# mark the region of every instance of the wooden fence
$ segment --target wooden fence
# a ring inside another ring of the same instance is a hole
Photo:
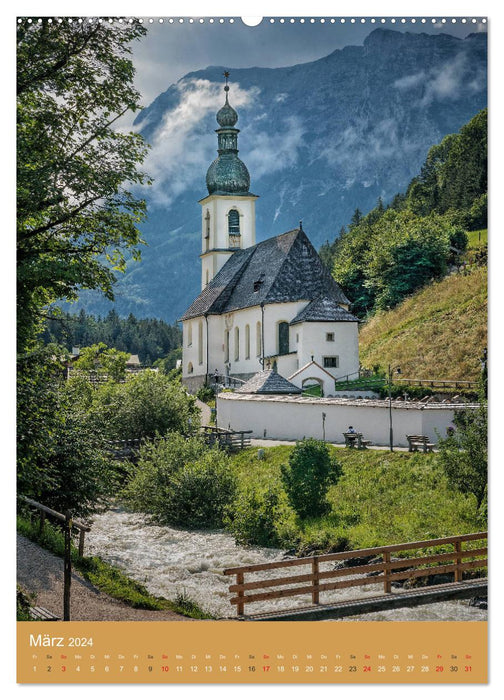
[[[237,616],[244,616],[244,605],[255,602],[295,596],[311,593],[312,604],[317,605],[322,592],[382,582],[385,593],[390,593],[392,582],[439,574],[454,573],[454,583],[461,584],[464,571],[487,567],[487,546],[463,550],[463,543],[487,540],[487,532],[480,532],[471,534],[336,553],[226,569],[223,574],[236,576],[236,583],[228,588],[233,595],[229,603],[237,606]],[[245,582],[245,575],[309,565],[309,573]],[[373,563],[360,563],[355,566],[345,565],[341,568],[324,571],[320,566],[329,562],[339,562],[362,558]],[[435,548],[450,545],[454,550],[418,556],[418,551]],[[415,556],[392,559],[392,554],[404,552],[415,550]],[[266,590],[274,587],[282,587],[277,590]],[[382,561],[372,561],[380,556]],[[353,577],[335,581],[344,577]]]
[[[19,495],[20,499],[40,512],[40,528],[43,528],[46,516],[48,515],[63,523],[68,522],[68,517],[65,515],[58,512],[23,495]],[[71,519],[71,526],[79,531],[79,539],[78,550],[79,556],[83,557],[84,549],[85,533],[90,532],[91,528],[87,525],[78,521]]]
[[[252,430],[244,431],[237,431],[229,430],[212,426],[202,425],[201,429],[203,433],[204,439],[210,446],[217,444],[222,448],[231,451],[236,451],[251,446],[250,437],[253,431]]]
[[[454,380],[442,379],[438,380],[426,379],[411,379],[394,377],[393,384],[403,384],[412,386],[447,389],[465,389],[477,391],[479,387],[478,382],[465,380]]]

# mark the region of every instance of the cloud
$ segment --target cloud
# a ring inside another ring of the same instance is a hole
[[[154,178],[154,185],[148,190],[151,201],[157,205],[169,206],[181,193],[199,186],[203,191],[205,174],[210,164],[216,156],[217,140],[213,130],[218,125],[212,119],[223,102],[222,84],[203,79],[187,79],[176,84],[180,97],[178,105],[164,113],[160,124],[151,140],[151,150],[142,168]],[[298,149],[302,142],[303,130],[300,120],[296,117],[290,117],[281,124],[277,133],[272,134],[265,113],[259,113],[258,117],[244,120],[248,122],[240,135],[239,146],[244,147],[240,154],[254,178],[292,166],[297,160]],[[230,101],[235,108],[259,107],[259,91],[256,87],[246,90],[234,82]]]
[[[406,138],[402,131],[400,119],[386,118],[374,124],[366,119],[356,120],[337,136],[332,142],[326,143],[320,149],[320,157],[326,159],[331,167],[338,169],[345,183],[344,188],[348,189],[358,183],[365,187],[369,187],[378,181],[384,161],[389,163],[391,158],[397,159],[399,153],[402,159],[414,159],[422,151],[424,144],[412,141],[410,137]]]
[[[216,139],[209,138],[212,129],[204,128],[211,114],[215,115],[223,100],[222,85],[203,79],[190,79],[181,81],[176,85],[180,95],[179,104],[173,109],[165,112],[160,124],[151,140],[151,149],[142,168],[154,178],[154,183],[149,192],[154,203],[166,206],[188,188],[204,182],[204,176],[208,167],[216,155]],[[255,90],[246,91],[233,84],[233,105],[237,108],[247,105],[255,95]]]
[[[485,83],[484,75],[474,74],[474,70],[465,52],[461,51],[452,60],[447,62],[438,69],[427,72],[422,71],[399,78],[393,83],[393,87],[399,90],[407,90],[419,87],[423,88],[422,96],[419,101],[419,106],[424,107],[435,101],[441,101],[458,99],[464,93],[469,91],[473,93],[482,90]]]
[[[425,71],[420,72],[415,74],[405,76],[396,80],[392,86],[400,90],[406,90],[414,87],[425,80],[426,76]]]
[[[256,129],[254,124],[243,132],[243,142],[248,146],[244,151],[244,159],[249,170],[255,178],[293,166],[297,161],[299,148],[302,144],[304,131],[301,121],[298,117],[293,116],[286,119],[276,126],[280,128],[274,132]]]

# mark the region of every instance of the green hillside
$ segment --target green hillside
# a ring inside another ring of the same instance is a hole
[[[391,310],[376,313],[360,330],[360,362],[366,369],[378,365],[384,370],[389,363],[400,367],[403,377],[420,379],[427,378],[437,379],[478,380],[480,373],[480,357],[487,344],[487,267],[475,267],[468,273],[451,275],[422,289]]]

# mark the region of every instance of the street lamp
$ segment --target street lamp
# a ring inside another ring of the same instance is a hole
[[[393,452],[393,433],[392,410],[392,396],[391,394],[392,380],[394,370],[397,374],[401,374],[401,370],[400,367],[393,368],[389,363],[388,368],[388,389],[389,411],[389,443],[390,451]]]

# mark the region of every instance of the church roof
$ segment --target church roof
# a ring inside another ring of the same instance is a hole
[[[222,314],[262,304],[288,302],[304,300],[312,301],[321,296],[326,296],[336,304],[349,304],[349,301],[323,264],[302,228],[298,228],[268,239],[249,248],[237,251],[228,259],[221,269],[191,305],[180,320],[185,320],[207,314]]]
[[[307,305],[289,324],[292,325],[303,322],[325,322],[329,321],[348,322],[358,322],[358,319],[352,314],[340,306],[340,302],[333,296],[326,294],[322,294]]]
[[[279,374],[275,368],[264,370],[257,373],[234,393],[259,394],[298,394],[303,393],[301,389],[290,382]]]

